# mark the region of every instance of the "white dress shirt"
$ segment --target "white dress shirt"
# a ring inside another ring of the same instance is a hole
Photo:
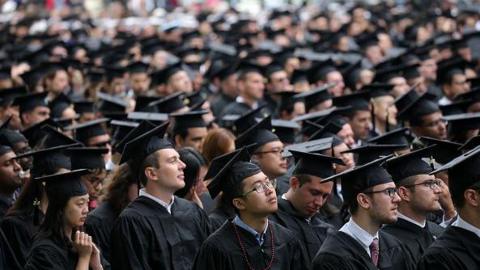
[[[420,223],[406,216],[399,212],[398,213],[398,218],[400,218],[411,223],[413,223],[413,224],[418,226],[422,228],[425,228],[426,224],[426,220],[422,223]]]
[[[463,220],[459,215],[457,219],[454,223],[453,222],[451,226],[455,226],[469,231],[474,233],[475,234],[479,237],[480,237],[480,228],[476,227],[473,225],[464,220]]]
[[[358,241],[360,245],[364,248],[368,255],[371,256],[370,250],[370,246],[375,238],[379,239],[378,232],[374,235],[372,235],[359,226],[356,222],[355,223],[351,217],[348,222],[338,230],[344,233],[345,233],[353,238]]]
[[[156,202],[162,206],[171,214],[171,208],[174,202],[174,197],[172,194],[172,198],[170,203],[167,203],[156,197],[148,193],[147,192],[143,187],[139,192],[139,196],[143,196],[151,199]]]

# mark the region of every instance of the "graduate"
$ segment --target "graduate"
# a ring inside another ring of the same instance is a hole
[[[318,212],[326,202],[333,189],[333,182],[320,183],[321,179],[334,175],[334,164],[343,164],[342,160],[327,156],[301,151],[289,150],[296,159],[296,163],[293,174],[290,178],[290,187],[288,191],[279,198],[278,203],[279,210],[269,218],[293,231],[300,242],[306,256],[304,264],[309,265],[329,232],[333,232],[335,227],[323,221]]]
[[[427,215],[432,212],[440,210],[441,206],[439,200],[442,192],[440,180],[428,174],[433,170],[433,166],[425,162],[422,158],[430,158],[435,145],[433,145],[389,160],[385,163],[385,167],[392,177],[398,188],[398,194],[402,200],[399,204],[398,209],[398,219],[396,223],[384,226],[382,230],[395,236],[402,241],[410,252],[415,261],[418,261],[425,251],[444,230],[442,227],[433,222],[427,220]]]
[[[195,255],[201,244],[210,233],[208,218],[205,212],[192,202],[174,196],[175,192],[185,186],[183,170],[185,167],[173,145],[168,139],[163,138],[168,124],[167,122],[137,137],[126,144],[120,164],[127,162],[135,177],[143,187],[140,191],[139,196],[123,210],[114,225],[111,236],[111,250],[110,256],[113,269],[191,269]]]
[[[383,224],[393,223],[397,221],[397,209],[400,199],[397,194],[395,184],[387,171],[379,166],[389,157],[383,157],[333,176],[322,180],[326,182],[339,177],[342,179],[342,194],[351,216],[350,220],[337,232],[329,235],[323,243],[312,263],[312,269],[414,269],[414,262],[402,243],[393,236],[380,230]]]
[[[39,177],[32,180],[46,183],[46,190],[49,201],[49,205],[39,232],[35,238],[32,248],[27,257],[25,268],[29,270],[51,269],[66,270],[93,269],[98,270],[103,269],[100,256],[100,252],[92,241],[92,237],[78,229],[84,224],[88,210],[88,193],[80,178],[84,174],[89,172],[86,170],[76,170]]]
[[[479,223],[480,217],[478,209],[480,205],[480,198],[479,193],[480,187],[478,166],[480,166],[480,147],[477,147],[445,164],[430,174],[434,174],[447,170],[449,179],[449,188],[452,199],[457,209],[458,217],[434,243],[428,248],[423,256],[419,261],[417,269],[423,270],[430,269],[477,269],[480,264],[480,259],[478,255],[480,252],[480,228]]]
[[[300,244],[292,232],[277,224],[268,220],[268,216],[278,209],[275,188],[275,180],[267,177],[256,164],[249,161],[250,157],[245,146],[233,156],[213,179],[209,186],[212,193],[217,194],[222,191],[224,197],[228,198],[236,213],[235,217],[229,219],[203,243],[196,257],[193,269],[284,269],[306,269]]]

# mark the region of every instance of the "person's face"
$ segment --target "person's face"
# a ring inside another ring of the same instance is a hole
[[[21,166],[17,162],[15,159],[16,155],[13,151],[10,151],[1,156],[0,157],[0,185],[3,191],[9,192],[13,192],[14,190],[22,185],[22,180],[19,174],[21,170]]]
[[[274,187],[270,188],[265,186],[270,180],[262,171],[252,176],[245,178],[242,183],[243,187],[242,192],[247,195],[233,200],[241,200],[241,206],[240,210],[248,211],[247,212],[256,216],[267,216],[277,211],[278,207],[277,202],[276,192]],[[263,183],[263,192],[256,192]]]
[[[205,138],[207,135],[207,128],[205,127],[197,127],[193,128],[188,128],[188,133],[184,140],[183,141],[183,147],[192,147],[197,150],[197,151],[202,152],[203,143]]]
[[[397,193],[394,194],[393,198],[389,196],[386,192],[370,193],[369,195],[371,204],[371,208],[369,210],[370,216],[376,223],[381,224],[390,224],[396,222],[398,217],[398,213],[397,208],[398,208],[398,204],[401,200]],[[373,187],[371,191],[373,192],[382,191],[389,188],[395,188],[395,184],[391,181],[390,183],[380,184]]]
[[[115,95],[120,95],[126,92],[126,88],[125,79],[123,78],[114,78],[110,84],[110,94]]]
[[[349,118],[349,123],[351,126],[354,133],[355,138],[364,140],[368,137],[371,124],[371,113],[368,111],[357,111],[357,113],[356,111],[350,120]]]
[[[326,83],[333,83],[336,85],[328,90],[334,97],[341,96],[344,94],[344,90],[345,86],[342,74],[341,73],[337,71],[333,71],[333,72],[328,73],[326,77]]]
[[[88,194],[80,196],[75,196],[69,199],[65,207],[64,212],[64,223],[73,228],[83,226],[86,220],[87,215],[89,210],[88,208],[89,196]]]
[[[256,72],[251,72],[246,75],[244,82],[243,80],[243,92],[245,95],[247,97],[254,100],[260,100],[263,98],[264,92],[264,83],[263,76],[260,74]]]
[[[69,80],[67,72],[63,70],[60,70],[56,72],[54,77],[53,77],[51,86],[49,90],[50,91],[54,93],[61,93],[67,88],[69,84]]]
[[[156,168],[154,169],[156,172],[156,183],[163,188],[170,191],[174,192],[184,187],[185,186],[184,177],[184,173],[183,171],[186,166],[181,160],[179,155],[177,151],[173,149],[161,149],[154,153],[157,155],[158,161]]]
[[[355,165],[353,153],[341,153],[350,149],[349,148],[346,144],[343,143],[338,145],[333,148],[334,152],[334,157],[341,159],[345,165],[336,164],[335,167],[335,173],[339,173],[347,170],[348,169],[353,168]],[[329,149],[326,153],[327,155],[332,156],[330,151]]]
[[[418,175],[412,185],[416,185],[409,188],[405,188],[405,191],[408,192],[408,198],[405,199],[410,201],[409,203],[413,211],[414,210],[418,213],[423,213],[427,214],[433,211],[441,210],[440,199],[440,195],[442,191],[439,185],[433,184],[432,180],[433,181],[442,181],[436,179],[432,176],[428,175]]]
[[[369,46],[366,51],[365,53],[366,57],[370,60],[370,62],[374,64],[374,65],[380,63],[383,59],[383,55],[380,47],[376,45],[374,46]]]
[[[28,142],[24,141],[21,141],[15,144],[13,149],[16,154],[18,155],[31,151],[31,147],[29,146]],[[33,158],[31,157],[26,157],[18,159],[18,161],[21,166],[23,170],[28,170],[32,168],[33,164]]]
[[[189,93],[193,91],[193,83],[192,81],[186,72],[182,70],[177,72],[169,78],[167,86],[167,91],[172,93],[182,91]]]
[[[470,89],[469,84],[465,75],[463,74],[457,74],[453,75],[452,81],[449,87],[448,87],[444,90],[448,90],[449,91],[445,94],[453,98],[460,94],[462,94],[469,91]]]
[[[109,135],[107,134],[103,134],[105,135],[100,135],[89,138],[87,142],[87,146],[92,147],[105,147],[109,149],[108,153],[103,155],[105,162],[107,162],[111,160],[111,139]]]
[[[350,124],[346,123],[342,126],[342,129],[337,133],[337,137],[338,135],[348,147],[353,147],[355,143],[354,134],[354,133]]]
[[[436,74],[437,72],[437,65],[434,59],[430,58],[431,59],[424,60],[421,65],[419,70],[422,76],[429,81],[435,81],[437,76]]]
[[[160,50],[154,53],[152,60],[152,64],[156,69],[160,70],[166,67],[167,63],[168,55],[169,54],[165,51]]]
[[[71,106],[67,108],[62,112],[61,118],[66,119],[74,119],[76,117],[76,113],[74,109],[73,110],[73,106]]]
[[[225,94],[231,97],[235,97],[238,95],[237,82],[238,77],[237,74],[232,74],[226,78],[223,80],[222,80],[220,85],[223,92]]]
[[[17,106],[8,106],[0,108],[2,119],[4,119],[8,117],[11,117],[10,123],[10,127],[13,129],[21,130],[22,129],[22,125],[19,112],[19,107]]]
[[[263,172],[271,178],[275,178],[285,174],[288,168],[287,160],[281,156],[284,148],[284,144],[280,141],[274,141],[266,144],[261,147],[254,153],[254,157],[256,161],[258,161],[259,165]]]
[[[389,80],[389,83],[394,85],[394,87],[390,92],[396,99],[409,91],[410,87],[407,82],[405,78],[401,77],[396,77]]]
[[[385,33],[380,33],[377,35],[378,41],[378,45],[384,53],[387,53],[393,46],[391,39],[389,35]]]
[[[103,187],[103,182],[107,175],[107,172],[104,170],[102,170],[97,173],[91,173],[86,175],[82,177],[82,180],[88,191],[88,193],[90,197],[90,199],[96,199],[99,197]]]
[[[25,127],[28,127],[40,122],[44,121],[50,117],[50,110],[48,107],[40,106],[36,106],[32,111],[26,112],[22,114],[23,120]]]
[[[291,90],[292,86],[288,78],[287,72],[283,70],[275,72],[274,73],[270,75],[270,81],[268,85],[269,87],[268,86],[269,93],[276,93],[282,91]]]
[[[148,89],[150,82],[149,76],[145,73],[134,73],[130,75],[131,86],[133,90],[136,94],[140,94],[145,92],[149,90]]]
[[[397,123],[396,119],[397,113],[397,109],[395,105],[394,104],[394,100],[393,96],[382,96],[374,99],[373,102],[375,119],[381,123],[387,123],[387,119],[388,120],[388,124],[392,125],[396,125]]]
[[[303,216],[307,218],[311,217],[318,213],[327,200],[332,190],[333,186],[333,182],[320,183],[321,179],[320,177],[310,175],[310,181],[305,183],[300,186],[300,182],[296,178],[290,180],[290,187],[293,191],[291,200],[296,210]]]
[[[422,121],[422,125],[418,127],[412,127],[412,129],[417,136],[423,136],[430,137],[442,140],[445,140],[447,137],[447,133],[446,124],[444,120],[442,120],[442,116],[443,116],[441,112],[434,112],[436,113],[429,114],[421,117]]]

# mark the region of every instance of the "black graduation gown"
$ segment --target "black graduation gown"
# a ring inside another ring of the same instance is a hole
[[[0,195],[0,220],[2,220],[11,206],[13,205],[13,201],[12,198],[9,198],[2,195]]]
[[[443,233],[444,229],[440,226],[428,220],[424,229],[412,223],[401,218],[399,218],[395,224],[390,224],[383,227],[382,230],[394,236],[402,242],[410,253],[416,264],[420,258],[427,248]]]
[[[253,109],[250,106],[244,103],[240,103],[235,101],[230,103],[225,107],[224,107],[220,114],[220,117],[227,115],[242,115]]]
[[[62,245],[51,239],[40,234],[39,237],[35,239],[30,252],[27,257],[27,261],[25,266],[25,270],[74,270],[76,266],[78,259],[78,255],[72,251],[64,245]]]
[[[450,226],[445,231],[426,251],[422,258],[419,261],[417,269],[420,270],[428,270],[432,269],[439,270],[455,270],[466,269],[471,270],[480,269],[480,238],[472,232],[455,226]]]
[[[270,221],[271,226],[267,230],[264,239],[264,244],[260,246],[254,236],[249,232],[237,226],[236,227],[240,237],[243,242],[250,264],[253,269],[265,269],[270,262],[272,257],[271,246],[271,229],[273,233],[274,245],[274,258],[271,269],[279,270],[294,269],[307,269],[303,262],[302,255],[302,250],[298,241],[292,232],[285,228]],[[242,270],[249,269],[239,244],[233,225],[232,220],[228,220],[220,229],[215,232],[204,242],[197,255],[193,269],[196,270],[219,270],[223,269],[228,270]]]
[[[228,96],[222,93],[221,93],[211,101],[211,110],[215,117],[219,117],[225,107],[229,104],[235,101],[235,99]]]
[[[372,262],[371,258],[358,241],[344,232],[339,231],[329,235],[314,258],[312,266],[312,270],[328,269],[337,270],[372,270],[377,269],[388,270],[405,270],[414,269],[415,265],[408,252],[398,239],[382,231],[379,232],[379,249],[380,247],[378,269]]]
[[[39,231],[39,227],[43,218],[43,214],[38,209],[34,209],[37,216],[32,212],[28,213],[22,212],[10,215],[8,215],[2,220],[1,227],[7,237],[7,239],[19,263],[23,266],[26,262],[26,258],[32,246],[35,234]],[[37,225],[35,225],[35,218],[37,218]]]
[[[91,236],[94,242],[100,250],[104,258],[110,263],[110,252],[111,234],[113,226],[117,216],[109,202],[103,202],[94,210],[88,214],[85,224],[85,228],[87,233]]]
[[[290,202],[284,199],[279,199],[278,204],[278,210],[275,214],[271,215],[270,219],[287,228],[296,234],[297,238],[305,252],[305,264],[309,266],[317,252],[329,233],[336,231],[332,226],[322,221],[317,214],[310,219],[308,223],[305,218],[299,215]]]
[[[234,217],[235,213],[233,211],[230,213],[225,209],[222,207],[217,207],[210,213],[208,217],[209,217],[210,223],[212,230],[212,232],[217,230],[218,229],[229,219],[233,217]]]
[[[204,211],[195,204],[180,198],[176,197],[171,209],[171,214],[160,204],[144,196],[140,196],[126,207],[116,221],[111,236],[111,260],[112,269],[118,270],[125,269],[133,270],[140,269],[160,269],[164,270],[175,269],[191,269],[195,255],[201,244],[208,236],[210,231],[208,219]]]
[[[23,264],[20,264],[16,258],[15,254],[14,254],[12,249],[7,240],[7,238],[5,234],[1,228],[0,229],[0,269],[5,269],[16,270],[23,269]]]

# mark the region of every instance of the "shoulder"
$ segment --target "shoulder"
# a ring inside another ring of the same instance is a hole
[[[268,222],[271,226],[270,228],[273,230],[275,238],[280,240],[285,243],[298,243],[298,239],[296,237],[295,233],[283,226],[273,221]]]

